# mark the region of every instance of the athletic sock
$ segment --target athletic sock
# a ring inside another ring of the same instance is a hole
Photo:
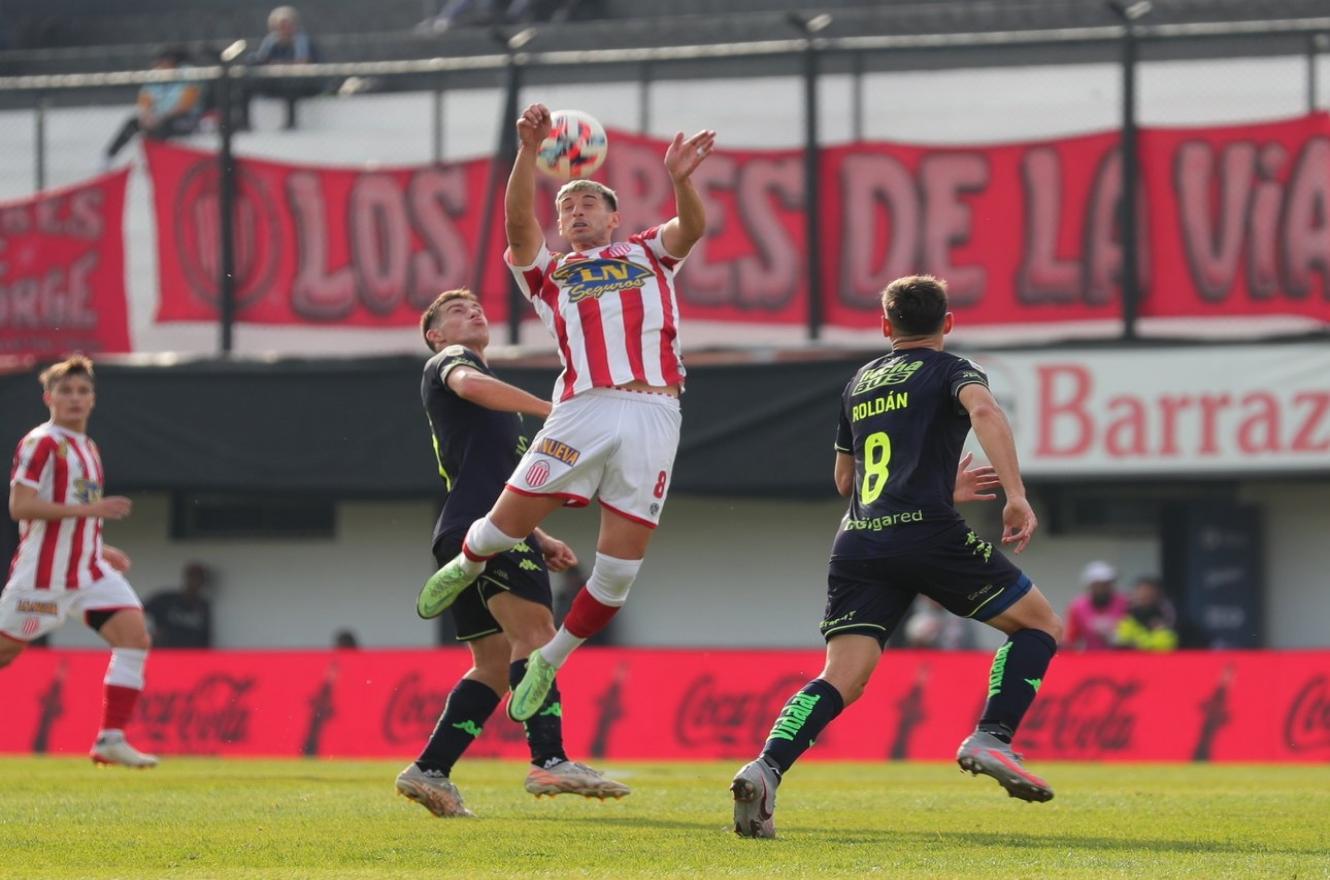
[[[462,567],[470,575],[479,575],[484,569],[486,562],[494,556],[511,549],[521,542],[521,538],[509,536],[495,526],[487,516],[473,522],[465,537],[459,557]]]
[[[977,727],[979,731],[989,733],[1006,742],[1010,742],[1040,688],[1051,661],[1057,650],[1057,644],[1050,635],[1040,630],[1023,629],[1011,634],[1007,642],[998,649],[991,667],[987,702]]]
[[[128,723],[145,683],[144,671],[148,654],[147,649],[113,647],[104,680],[104,698],[101,727],[102,731],[121,731]]]
[[[449,695],[443,712],[427,744],[415,763],[421,770],[448,776],[454,764],[482,731],[484,723],[498,706],[501,697],[488,686],[476,680],[463,678],[455,686]]]
[[[821,679],[813,679],[786,703],[775,722],[760,757],[780,775],[784,774],[807,749],[812,746],[817,736],[845,708],[842,696],[832,685]]]
[[[531,755],[531,763],[539,767],[547,768],[568,759],[563,747],[561,698],[556,681],[551,687],[547,697],[536,714],[523,723],[526,737]],[[509,680],[514,688],[524,675],[527,667],[527,658],[510,663]]]

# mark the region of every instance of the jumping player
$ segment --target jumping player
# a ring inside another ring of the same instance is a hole
[[[484,359],[490,335],[484,310],[468,290],[445,291],[421,315],[422,334],[433,355],[425,365],[421,393],[447,495],[434,531],[433,552],[440,566],[458,552],[467,528],[493,504],[525,448],[521,413],[545,418],[552,405],[497,378]],[[471,816],[450,776],[453,765],[477,736],[509,686],[522,678],[530,652],[553,637],[552,596],[547,569],[561,572],[578,561],[568,546],[537,529],[512,549],[490,558],[474,589],[465,591],[451,607],[459,641],[468,644],[474,664],[452,690],[434,732],[418,759],[397,776],[396,789],[440,817]],[[524,723],[533,766],[524,782],[527,791],[538,796],[568,793],[601,798],[626,796],[629,788],[580,763],[569,760],[563,748],[561,699],[557,686],[552,686],[540,710]]]
[[[831,721],[861,695],[889,638],[918,592],[931,597],[954,614],[983,621],[1008,635],[990,671],[987,703],[974,733],[961,744],[956,758],[963,769],[995,778],[1014,798],[1045,802],[1054,796],[1048,784],[1024,768],[1009,744],[1044,679],[1062,632],[1061,620],[1029,578],[968,526],[954,507],[957,461],[972,426],[1006,494],[1001,541],[1022,553],[1038,524],[1026,498],[1010,426],[988,388],[986,375],[971,361],[943,352],[943,338],[954,327],[943,282],[925,275],[892,281],[883,294],[883,332],[892,342],[892,353],[863,365],[844,390],[836,445],[835,484],[852,501],[833,546],[828,575],[828,598],[821,630],[828,643],[824,671],[786,702],[759,757],[739,770],[732,782],[735,832],[746,837],[774,837],[775,793],[785,773]]]
[[[573,250],[555,255],[546,246],[534,204],[536,151],[552,127],[548,108],[533,103],[517,121],[519,148],[506,191],[507,262],[526,296],[557,341],[563,371],[555,384],[556,405],[490,512],[469,527],[460,552],[422,587],[418,611],[427,616],[439,614],[476,579],[489,559],[512,548],[560,505],[585,506],[598,495],[602,509],[596,561],[556,636],[530,654],[527,670],[510,697],[507,714],[515,720],[527,720],[540,708],[559,668],[582,642],[602,629],[625,602],[665,503],[678,442],[684,369],[677,337],[679,321],[674,282],[676,270],[706,230],[704,206],[689,177],[714,148],[715,132],[705,130],[687,139],[677,133],[663,158],[674,187],[677,217],[616,243],[612,238],[621,221],[615,192],[588,179],[567,183],[556,196],[558,228]]]
[[[127,518],[133,505],[127,497],[103,496],[105,478],[98,447],[86,434],[96,395],[92,361],[75,355],[48,368],[39,376],[51,420],[29,431],[18,446],[11,473],[9,511],[20,526],[20,541],[0,603],[0,668],[11,664],[30,642],[59,627],[72,614],[78,615],[112,647],[105,680],[101,729],[89,754],[94,762],[141,768],[157,766],[158,758],[134,749],[123,734],[144,685],[144,670],[150,643],[140,600],[124,577],[131,564],[127,554],[102,542],[103,520]]]

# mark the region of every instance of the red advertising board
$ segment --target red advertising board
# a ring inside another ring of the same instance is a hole
[[[923,271],[945,277],[962,327],[1111,323],[1120,319],[1122,252],[1118,219],[1122,173],[1118,134],[1106,132],[1054,140],[997,145],[937,146],[858,142],[824,149],[819,174],[823,313],[830,326],[870,329],[879,323],[878,293],[894,277]],[[336,169],[239,159],[237,238],[240,320],[257,323],[392,326],[412,324],[434,292],[473,281],[477,260],[484,260],[487,280],[481,294],[493,320],[507,314],[507,274],[502,262],[501,204],[484,255],[478,247],[489,161],[484,159],[413,168]],[[1330,117],[1322,112],[1283,122],[1229,127],[1143,130],[1140,145],[1140,274],[1143,318],[1278,316],[1316,325],[1330,321]],[[804,167],[800,151],[720,150],[700,166],[693,179],[707,208],[708,228],[680,275],[680,308],[685,320],[800,326],[808,319]],[[216,318],[216,158],[162,142],[147,146],[157,201],[162,321]],[[661,162],[666,143],[615,131],[609,158],[597,176],[619,192],[623,230],[648,228],[673,214],[673,192]],[[542,178],[536,205],[552,207],[553,183]]]
[[[1036,760],[1330,761],[1330,651],[1145,654],[1064,654],[1057,657],[1015,743]],[[469,654],[456,648],[430,651],[209,652],[157,651],[150,660],[147,686],[128,731],[136,745],[165,754],[363,757],[413,756],[427,739],[452,685],[469,666]],[[599,759],[740,759],[756,753],[786,698],[819,672],[824,658],[819,651],[726,651],[585,648],[561,674],[566,742],[572,754]],[[972,727],[984,700],[990,656],[982,653],[888,652],[865,695],[819,737],[810,759],[947,760]],[[105,652],[31,650],[0,674],[9,714],[0,732],[0,752],[84,753],[97,727]],[[522,730],[498,711],[469,754],[518,758],[527,755]]]
[[[45,191],[28,199],[0,203],[0,355],[51,357],[77,351],[88,353],[120,353],[130,351],[125,282],[123,227],[125,194],[129,171],[125,169],[67,187]]]

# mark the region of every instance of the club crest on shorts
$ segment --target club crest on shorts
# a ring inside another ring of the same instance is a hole
[[[528,469],[525,476],[525,480],[530,487],[534,488],[538,488],[544,485],[547,481],[550,475],[550,469],[548,463],[539,461],[532,464]]]
[[[40,629],[40,620],[35,617],[30,617],[24,620],[21,629],[22,635],[29,637],[33,636]]]

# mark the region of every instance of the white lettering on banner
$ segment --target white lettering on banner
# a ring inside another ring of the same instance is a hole
[[[1031,473],[1105,473],[1142,472],[1187,473],[1326,469],[1330,464],[1330,350],[1324,346],[1296,345],[1143,350],[1127,352],[1045,355],[1004,354],[985,358],[997,395],[1011,410],[1023,469]]]
[[[96,328],[98,321],[96,312],[90,306],[92,292],[88,276],[97,268],[98,254],[90,251],[75,259],[66,266],[52,267],[39,277],[18,278],[0,285],[0,328],[53,328],[75,330]]]

